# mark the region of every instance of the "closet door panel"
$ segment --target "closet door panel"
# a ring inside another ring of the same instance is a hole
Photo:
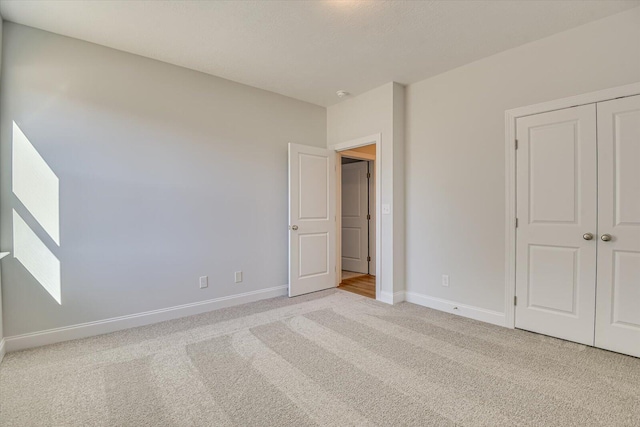
[[[598,119],[598,251],[597,298],[595,346],[640,357],[640,95],[598,103],[597,107]]]
[[[596,241],[582,238],[585,233],[596,233],[597,214],[596,139],[596,106],[592,104],[517,119],[517,215],[518,219],[516,257],[516,327],[593,346],[594,335],[596,262]]]

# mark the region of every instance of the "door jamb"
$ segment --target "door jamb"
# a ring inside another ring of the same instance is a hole
[[[341,249],[341,215],[342,211],[341,200],[341,166],[340,168],[342,153],[358,147],[375,144],[376,146],[376,154],[374,162],[375,168],[375,195],[376,199],[375,210],[375,217],[376,237],[375,242],[376,272],[376,300],[381,301],[382,278],[381,269],[382,261],[381,240],[381,133],[372,135],[356,139],[333,145],[334,146],[328,147],[336,152],[336,235],[336,287],[340,285],[341,279],[342,264],[341,261],[342,256]],[[348,157],[355,158],[360,158],[363,160],[372,160],[371,157],[361,153],[359,156],[354,153],[348,153]]]
[[[506,250],[505,265],[505,327],[515,329],[515,306],[514,302],[516,281],[516,194],[517,187],[516,178],[516,120],[521,117],[610,100],[640,94],[640,82],[584,94],[517,108],[505,111],[505,200],[506,212],[505,229],[505,246]]]

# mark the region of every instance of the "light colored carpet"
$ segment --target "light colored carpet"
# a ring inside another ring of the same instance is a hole
[[[347,426],[395,425],[436,426],[640,426],[640,360],[535,334],[501,328],[406,303],[391,306],[344,291],[331,290],[291,299],[277,298],[159,324],[7,355],[0,369],[0,425],[7,426]]]

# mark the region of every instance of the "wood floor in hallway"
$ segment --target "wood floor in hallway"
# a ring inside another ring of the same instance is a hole
[[[340,289],[358,294],[364,296],[375,299],[376,297],[376,287],[375,276],[365,274],[360,276],[343,279],[338,289]]]

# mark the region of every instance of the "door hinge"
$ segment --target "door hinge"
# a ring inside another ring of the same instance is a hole
[[[514,296],[514,306],[517,306],[517,296]]]
[[[369,214],[367,214],[367,220],[371,220],[371,215]]]
[[[518,141],[519,140],[515,139],[515,148],[517,151],[518,147]]]
[[[369,255],[367,258],[368,263],[369,262],[371,261],[371,257]]]
[[[515,227],[518,228],[519,222],[517,217],[515,220]]]
[[[371,173],[368,172],[367,174],[367,178],[371,178]]]

